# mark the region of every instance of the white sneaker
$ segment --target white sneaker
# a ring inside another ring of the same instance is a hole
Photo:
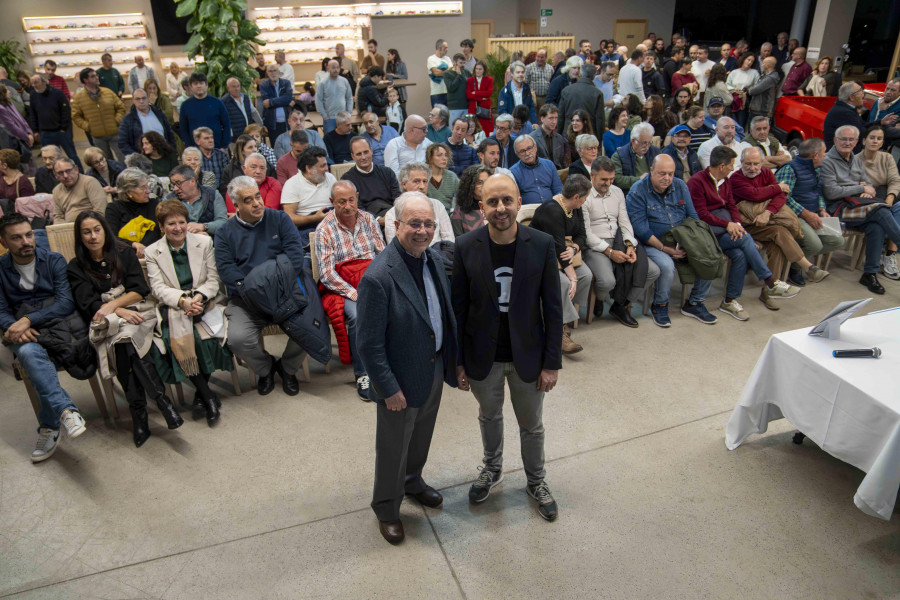
[[[900,280],[900,269],[898,269],[896,257],[896,253],[892,253],[891,255],[882,255],[881,260],[881,270],[885,277],[894,280]]]
[[[780,280],[776,280],[772,288],[769,288],[764,285],[764,292],[771,298],[790,298],[798,295],[801,291],[799,287],[791,285]]]
[[[60,433],[59,431],[46,428],[40,428],[38,437],[35,448],[31,455],[32,462],[36,463],[41,462],[51,457],[54,453],[58,445]]]
[[[749,314],[744,310],[742,305],[735,299],[727,303],[724,299],[720,302],[719,310],[731,316],[740,321],[747,321],[749,318]]]
[[[60,419],[62,424],[66,429],[67,436],[69,439],[73,439],[84,433],[86,429],[86,425],[84,419],[78,412],[67,409],[63,411]]]

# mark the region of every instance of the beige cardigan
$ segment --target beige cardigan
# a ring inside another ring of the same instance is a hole
[[[866,174],[871,184],[879,191],[886,189],[883,195],[894,194],[895,200],[900,194],[900,174],[896,163],[890,153],[880,151],[876,153],[875,160],[870,162],[864,159],[864,153],[860,153],[860,157],[864,166]],[[882,197],[880,193],[878,197]]]

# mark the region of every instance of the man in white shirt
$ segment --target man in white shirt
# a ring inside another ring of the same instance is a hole
[[[626,326],[637,327],[638,323],[632,316],[628,308],[630,301],[641,299],[647,287],[655,282],[660,276],[660,269],[653,261],[642,258],[647,264],[646,278],[643,282],[633,281],[623,269],[622,280],[617,282],[614,265],[636,265],[638,260],[638,246],[626,208],[625,196],[622,190],[613,184],[615,176],[615,166],[609,157],[598,157],[591,165],[591,177],[592,189],[582,207],[588,248],[583,254],[583,259],[593,274],[595,291],[597,298],[594,309],[594,316],[602,315],[605,300],[611,297],[612,291],[613,302],[609,313]],[[618,230],[621,230],[624,250],[613,250],[613,244]]]
[[[283,187],[281,199],[282,208],[298,228],[304,248],[309,248],[309,236],[332,208],[331,191],[336,179],[328,170],[326,151],[316,146],[310,146],[298,157],[298,173],[286,181]]]
[[[448,45],[446,41],[442,39],[437,39],[435,46],[435,54],[428,58],[426,64],[430,80],[430,98],[432,107],[436,104],[441,104],[446,105],[448,100],[446,85],[443,80],[443,73],[452,66],[452,62],[445,57],[448,51]]]
[[[692,63],[691,71],[694,75],[699,85],[699,93],[695,99],[699,99],[702,94],[704,94],[707,88],[708,78],[711,69],[716,63],[709,60],[709,48],[705,45],[699,45],[697,52],[697,59]]]
[[[643,105],[646,100],[643,88],[642,75],[642,69],[641,65],[644,57],[644,50],[637,48],[631,53],[631,59],[620,71],[618,82],[618,92],[623,98],[631,94],[637,95]]]
[[[295,82],[295,76],[293,66],[286,61],[286,57],[284,52],[279,50],[275,54],[275,60],[281,73],[280,78],[288,80],[291,86],[292,91],[294,90]]]
[[[129,77],[129,82],[132,92],[138,89],[142,89],[147,79],[151,79],[159,83],[159,81],[152,68],[146,65],[143,56],[135,56],[135,67],[130,70]]]
[[[410,162],[425,162],[426,149],[432,142],[425,137],[428,129],[424,118],[418,115],[410,115],[405,121],[403,134],[389,141],[384,151],[384,165],[392,169],[399,177],[401,167]]]
[[[741,144],[735,140],[735,122],[729,117],[720,117],[716,124],[716,135],[701,144],[698,150],[698,155],[701,165],[704,169],[709,167],[710,163],[710,155],[714,147],[724,145],[734,150],[737,155],[732,172],[733,173],[741,169],[741,162],[740,158],[742,150]]]

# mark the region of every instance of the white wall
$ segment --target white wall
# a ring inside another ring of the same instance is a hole
[[[472,20],[494,20],[494,36],[501,36],[517,33],[519,18],[519,9],[518,5],[507,0],[479,0],[476,2],[472,3],[471,16]]]
[[[583,38],[590,39],[595,50],[599,41],[613,36],[614,22],[618,19],[648,19],[648,32],[653,32],[669,41],[673,28],[675,0],[642,0],[638,2],[627,0],[601,0],[594,2],[586,0],[540,0],[540,7],[532,13],[539,19],[539,8],[553,9],[553,16],[548,17],[548,26],[540,29],[540,33],[553,33],[557,31],[573,34],[576,43]],[[530,18],[529,14],[521,12],[519,18]]]

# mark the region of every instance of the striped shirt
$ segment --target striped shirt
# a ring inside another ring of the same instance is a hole
[[[356,225],[352,231],[348,229],[337,220],[334,211],[328,213],[316,228],[315,245],[315,254],[319,269],[321,283],[326,288],[353,301],[357,301],[357,290],[339,276],[335,268],[338,264],[351,260],[371,260],[386,248],[374,215],[358,209]]]
[[[211,172],[215,175],[216,187],[220,185],[222,175],[229,162],[227,155],[221,150],[216,148],[208,158],[201,150],[202,162],[201,170]]]
[[[525,73],[526,81],[535,95],[542,96],[546,96],[554,70],[553,66],[546,62],[542,69],[536,62],[532,62],[526,68]]]

